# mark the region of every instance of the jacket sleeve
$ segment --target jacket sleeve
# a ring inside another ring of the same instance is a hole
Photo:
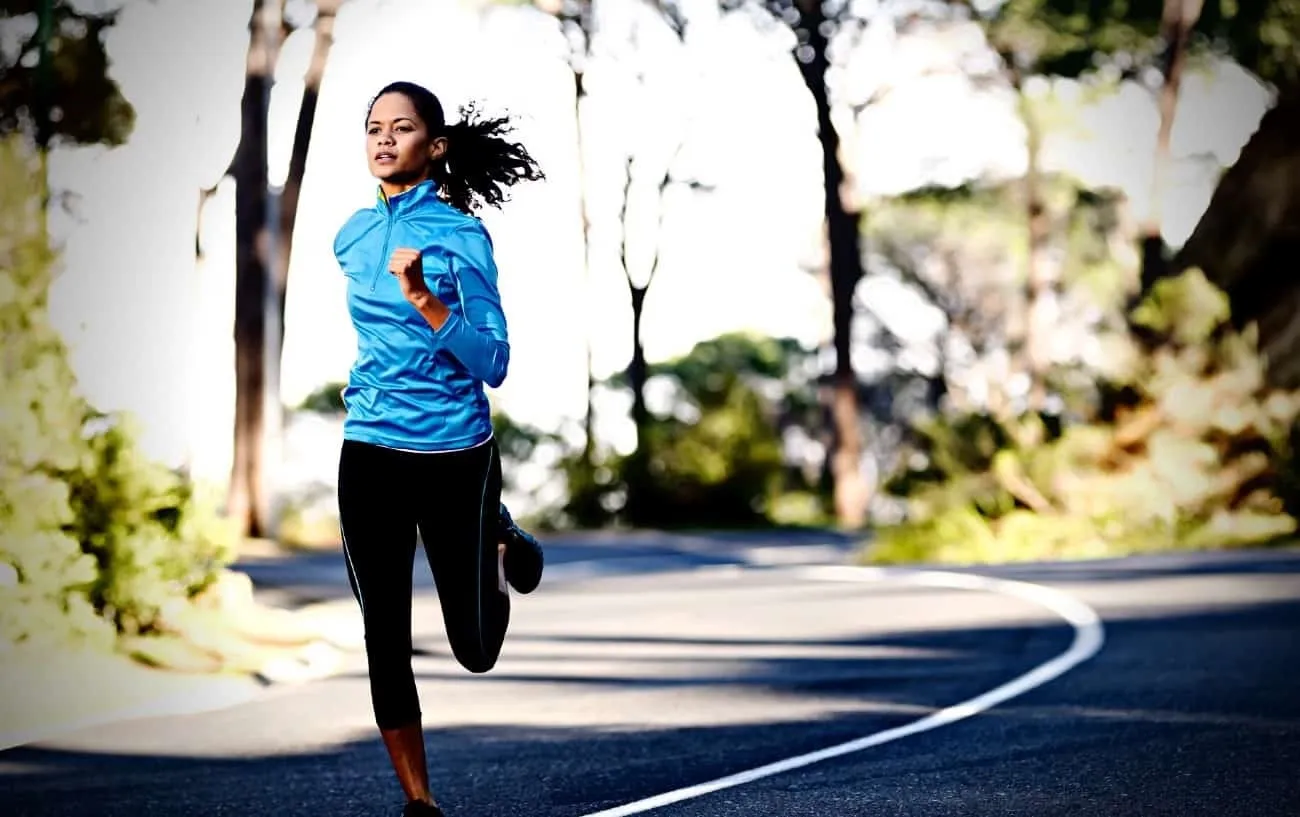
[[[448,262],[463,305],[464,315],[453,310],[449,318],[435,334],[440,342],[464,365],[471,375],[493,388],[500,386],[506,377],[509,359],[508,332],[497,283],[498,277],[490,236],[481,223],[476,220],[452,231],[447,240]]]

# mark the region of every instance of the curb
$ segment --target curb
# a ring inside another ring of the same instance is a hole
[[[213,689],[201,691],[194,690],[158,698],[51,725],[0,732],[0,752],[52,739],[86,729],[147,718],[193,715],[228,709],[250,701],[262,694],[266,685],[249,676],[214,676],[200,683]]]

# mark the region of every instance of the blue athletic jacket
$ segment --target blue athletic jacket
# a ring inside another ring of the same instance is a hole
[[[422,451],[454,450],[477,445],[492,435],[491,413],[483,385],[498,387],[506,377],[509,355],[507,328],[501,305],[491,238],[482,223],[439,200],[435,182],[427,181],[399,195],[386,198],[381,191],[374,207],[357,211],[336,234],[334,252],[347,281],[347,304],[358,338],[358,353],[343,397],[347,410],[344,438],[400,449]],[[389,259],[395,248],[421,249],[424,277],[431,292],[451,309],[451,315],[438,332],[403,298],[398,281],[388,270]]]

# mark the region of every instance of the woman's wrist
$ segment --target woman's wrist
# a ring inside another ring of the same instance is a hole
[[[431,325],[436,330],[440,330],[450,316],[450,309],[430,291],[427,290],[411,294],[409,301]]]

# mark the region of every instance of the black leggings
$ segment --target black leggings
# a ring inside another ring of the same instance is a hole
[[[340,460],[338,495],[343,547],[352,588],[362,612],[372,700],[376,721],[381,729],[392,729],[417,721],[421,715],[412,667],[412,584],[417,528],[435,581],[448,640],[457,661],[472,673],[488,672],[497,662],[509,620],[509,597],[498,585],[498,544],[501,464],[495,439],[468,450],[442,453],[411,453],[348,440],[343,443]]]

